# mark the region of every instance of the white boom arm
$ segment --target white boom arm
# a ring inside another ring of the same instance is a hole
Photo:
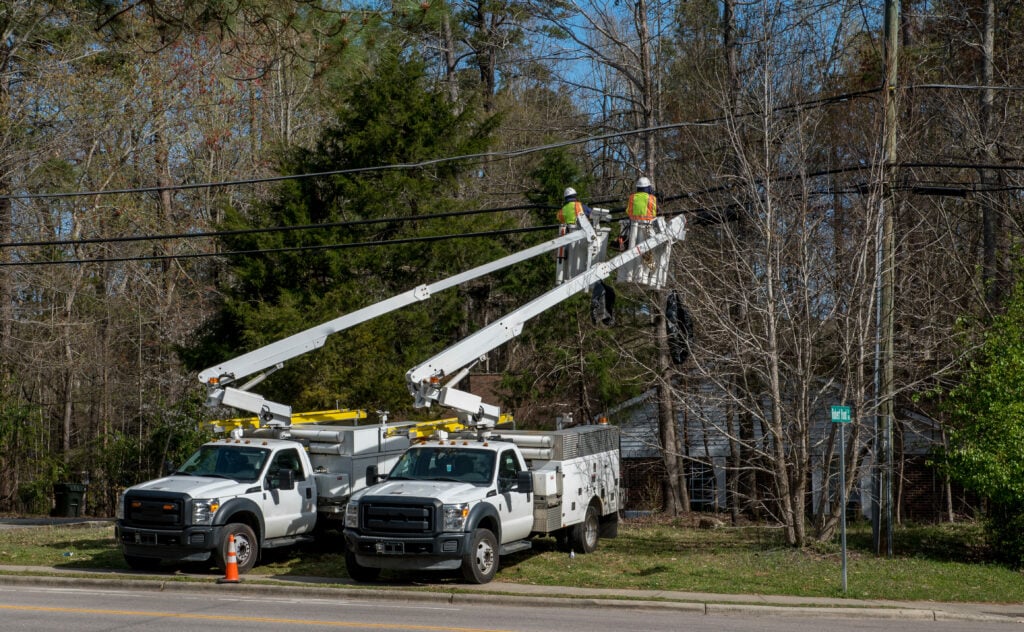
[[[667,223],[660,216],[651,223],[652,236],[612,259],[597,264],[569,280],[451,346],[407,372],[406,380],[410,393],[415,397],[415,407],[429,407],[432,402],[454,409],[464,423],[483,429],[495,426],[500,416],[500,408],[483,403],[481,397],[452,388],[483,355],[519,335],[525,322],[607,277],[614,271],[660,246],[683,239],[685,235],[685,218],[679,216]],[[453,373],[458,372],[442,386],[441,381]]]
[[[264,421],[290,425],[291,406],[269,401],[249,390],[282,366],[284,362],[323,346],[328,336],[417,302],[425,300],[436,293],[526,260],[543,253],[565,247],[585,239],[593,243],[598,239],[598,233],[585,217],[578,218],[579,229],[538,245],[430,284],[424,284],[403,293],[373,304],[252,351],[200,372],[199,380],[208,387],[207,405],[212,407],[224,405],[255,413]],[[264,372],[241,386],[232,388],[228,385],[260,371]],[[607,212],[599,213],[594,209],[594,220],[607,219]]]

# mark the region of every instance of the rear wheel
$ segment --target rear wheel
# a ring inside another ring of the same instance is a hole
[[[375,580],[380,576],[381,569],[363,566],[357,560],[355,554],[350,551],[346,550],[345,555],[346,570],[351,579],[358,582],[370,582]]]
[[[494,577],[497,571],[499,563],[499,552],[497,540],[494,534],[489,529],[476,529],[472,535],[469,546],[463,557],[461,570],[466,581],[478,584],[484,584],[490,582]]]
[[[571,543],[574,551],[582,553],[591,553],[596,550],[598,544],[599,532],[599,517],[597,508],[593,503],[587,508],[583,522],[577,524],[572,527]]]
[[[241,523],[233,523],[226,526],[223,535],[223,539],[217,557],[217,565],[223,572],[227,568],[230,543],[230,536],[234,536],[234,541],[238,574],[243,574],[250,570],[255,566],[259,553],[259,543],[254,532],[248,525]]]

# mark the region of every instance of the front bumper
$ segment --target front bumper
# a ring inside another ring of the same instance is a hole
[[[219,545],[222,539],[223,526],[194,526],[175,529],[158,529],[127,526],[119,522],[115,526],[115,536],[123,555],[160,559],[166,561],[204,561],[210,559],[212,553]]]
[[[346,529],[344,533],[347,550],[354,554],[359,565],[371,568],[402,570],[455,570],[460,568],[464,554],[468,546],[469,533],[445,533],[429,536],[412,537],[407,535],[392,537],[384,535],[363,535],[353,529]]]

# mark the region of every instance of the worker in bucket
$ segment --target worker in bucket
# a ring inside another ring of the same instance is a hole
[[[654,194],[652,183],[647,177],[640,177],[636,184],[636,191],[629,198],[627,203],[626,212],[630,221],[640,221],[649,222],[655,220],[657,209],[657,200]]]
[[[619,236],[612,242],[611,249],[619,251],[624,251],[650,236],[649,231],[657,213],[657,201],[651,181],[646,177],[640,177],[636,183],[635,192],[629,196],[626,208],[627,220],[620,221]],[[627,272],[623,272],[620,274],[630,274]]]
[[[576,190],[571,187],[564,189],[563,198],[563,206],[558,210],[557,217],[559,223],[567,226],[570,231],[576,228],[577,218],[582,213],[589,219],[591,215],[591,208],[579,201]]]

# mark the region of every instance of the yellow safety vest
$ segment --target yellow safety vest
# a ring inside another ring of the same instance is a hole
[[[557,219],[560,223],[567,224],[575,224],[577,216],[583,212],[582,207],[582,203],[578,201],[569,201],[557,212]]]
[[[642,192],[637,192],[630,196],[628,202],[626,211],[630,220],[639,221],[650,221],[656,218],[657,201],[653,194]]]

